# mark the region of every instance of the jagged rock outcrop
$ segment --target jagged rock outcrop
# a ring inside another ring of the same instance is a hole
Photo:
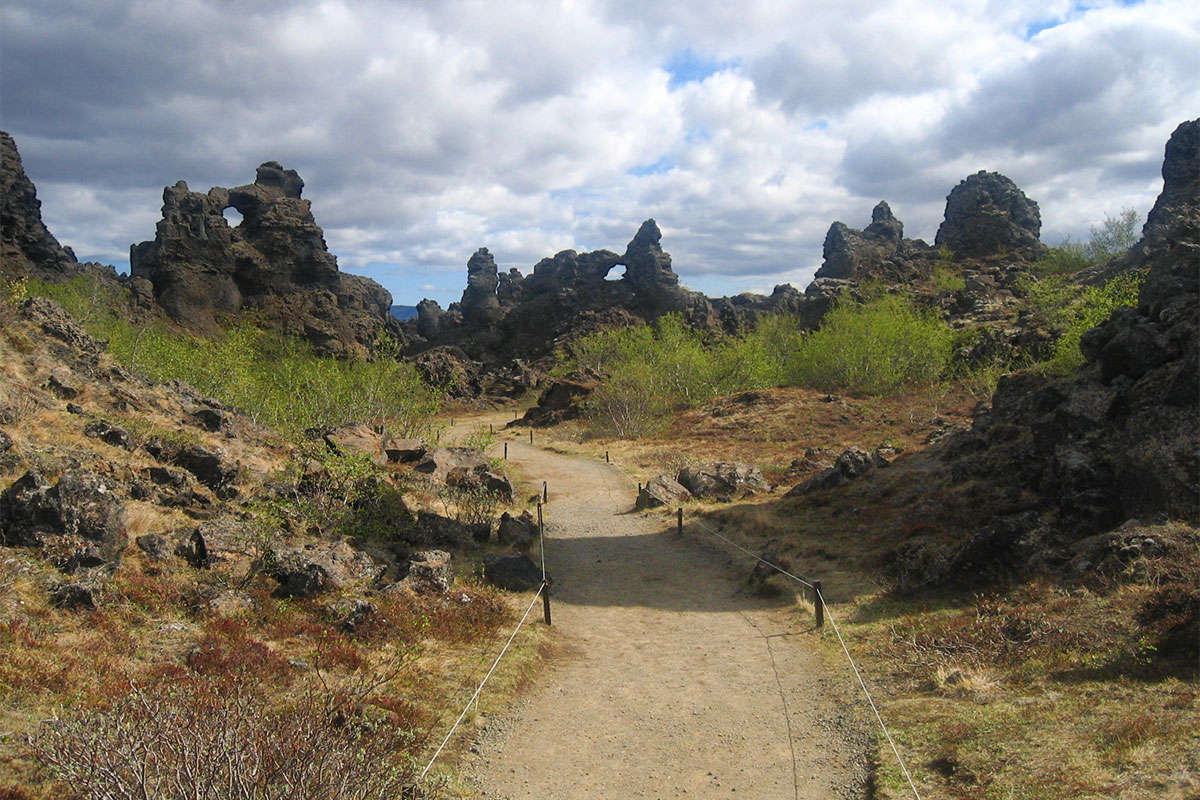
[[[979,258],[998,254],[1025,251],[1036,255],[1042,248],[1039,239],[1041,222],[1038,204],[1026,196],[1013,181],[1001,174],[982,170],[960,182],[947,197],[944,220],[935,236],[935,247],[946,247],[958,258]]]
[[[823,248],[823,263],[814,278],[823,279],[862,280],[868,278],[884,278],[900,281],[910,281],[915,271],[910,263],[916,255],[928,255],[930,248],[924,241],[903,239],[903,223],[894,216],[888,204],[883,200],[872,210],[872,223],[862,230],[853,229],[840,222],[833,222],[827,234]]]
[[[397,328],[389,312],[391,297],[385,289],[367,278],[341,273],[311,212],[310,202],[300,197],[304,183],[296,172],[270,160],[259,166],[255,183],[229,189],[214,187],[206,193],[192,192],[184,180],[164,189],[162,214],[154,239],[130,247],[131,277],[151,283],[155,299],[174,319],[203,330],[215,330],[215,316],[253,309],[264,323],[309,340],[320,352],[341,355],[369,348],[380,328]],[[242,214],[242,222],[233,229],[222,214],[230,207]]]
[[[46,227],[41,217],[41,202],[37,197],[36,188],[25,172],[15,141],[9,133],[0,131],[0,263],[10,275],[35,277],[49,279],[71,275],[79,269],[75,255],[69,248],[62,246]]]
[[[944,582],[968,571],[1007,569],[1019,564],[1063,565],[1079,554],[1076,543],[1132,520],[1200,520],[1200,454],[1196,446],[1200,422],[1200,192],[1200,119],[1180,124],[1167,144],[1163,170],[1164,188],[1134,250],[1132,267],[1149,270],[1136,309],[1122,309],[1083,336],[1084,366],[1065,380],[1027,371],[1002,378],[988,413],[978,415],[971,431],[946,438],[943,454],[956,481],[979,480],[1026,501],[1027,509],[999,516],[958,543],[908,542],[897,548],[898,571],[908,585]]]
[[[457,396],[513,396],[536,386],[541,368],[547,367],[554,351],[573,339],[597,330],[651,321],[669,312],[681,313],[693,326],[741,331],[768,313],[804,313],[809,300],[791,286],[779,286],[770,297],[749,295],[711,300],[680,285],[669,255],[661,246],[662,233],[653,219],[644,221],[622,255],[607,250],[579,253],[570,249],[539,261],[527,277],[514,268],[501,273],[488,249],[479,249],[468,261],[468,284],[461,301],[444,310],[432,299],[419,302],[417,319],[404,323],[409,352],[428,379]],[[617,280],[608,280],[610,273],[624,266],[624,274]]]

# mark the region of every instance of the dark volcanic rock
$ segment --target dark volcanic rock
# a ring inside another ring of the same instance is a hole
[[[467,261],[468,281],[461,300],[461,307],[464,320],[470,323],[487,325],[496,321],[500,315],[500,304],[496,294],[499,283],[496,265],[492,256],[486,248],[481,248]]]
[[[536,387],[540,374],[550,367],[552,354],[577,337],[599,330],[650,321],[670,312],[680,313],[694,327],[743,330],[769,314],[782,312],[801,313],[809,301],[792,287],[777,287],[770,297],[749,295],[711,300],[680,285],[669,255],[661,246],[662,234],[654,220],[646,220],[621,255],[608,250],[580,253],[569,249],[538,262],[528,277],[515,270],[500,272],[490,251],[481,247],[468,261],[468,284],[461,301],[444,310],[428,299],[418,304],[418,318],[404,323],[408,352],[425,378],[457,397],[512,397]],[[624,267],[624,274],[617,280],[606,279],[613,270]]]
[[[1025,372],[1001,378],[988,413],[977,417],[972,431],[947,438],[944,455],[954,476],[992,482],[993,490],[1024,497],[1029,505],[1054,515],[1053,538],[1035,526],[1013,526],[1003,519],[969,535],[958,550],[937,555],[934,544],[905,545],[897,563],[945,561],[947,576],[987,560],[1015,567],[1032,561],[1062,561],[1086,552],[1080,563],[1109,559],[1112,547],[1124,547],[1119,538],[1086,539],[1101,535],[1129,519],[1200,521],[1200,454],[1196,446],[1200,422],[1200,286],[1196,258],[1200,244],[1200,119],[1181,124],[1167,146],[1163,169],[1164,188],[1127,266],[1149,271],[1136,309],[1121,309],[1082,338],[1086,365],[1065,379]],[[1097,547],[1108,555],[1092,556]]]
[[[642,510],[670,505],[676,505],[694,499],[688,490],[668,475],[659,475],[648,482],[642,489],[635,502],[635,509]]]
[[[886,202],[881,201],[872,212],[872,223],[863,230],[852,229],[840,222],[833,222],[827,234],[823,248],[824,262],[814,277],[820,279],[828,278],[850,280],[861,280],[869,278],[886,278],[894,280],[909,280],[915,270],[906,262],[915,254],[931,250],[923,241],[903,239],[903,225],[894,215]]]
[[[14,140],[7,132],[0,131],[0,262],[11,275],[38,277],[51,280],[71,275],[79,271],[76,258],[69,248],[63,247],[44,225],[41,216],[41,203],[36,194],[36,188],[26,174]]]
[[[537,537],[538,532],[537,525],[527,510],[519,517],[514,517],[506,511],[501,517],[497,533],[497,539],[500,544],[515,547],[520,550],[528,549]]]
[[[158,223],[155,239],[130,247],[131,278],[148,280],[158,303],[176,320],[206,330],[215,330],[215,313],[235,313],[246,307],[257,309],[261,320],[308,340],[321,352],[339,355],[370,348],[380,327],[398,331],[398,324],[388,312],[392,302],[389,293],[370,279],[339,273],[335,256],[328,252],[321,228],[315,223],[308,201],[301,198],[303,182],[293,170],[285,170],[276,162],[266,162],[258,168],[255,183],[230,189],[215,187],[206,193],[192,192],[183,180],[163,190],[163,219]],[[235,208],[244,218],[236,228],[231,228],[222,214],[228,208]]]
[[[223,450],[206,448],[200,445],[191,445],[180,450],[173,458],[174,462],[193,474],[199,482],[217,492],[221,492],[231,487],[237,476],[238,465]]]
[[[413,553],[407,565],[408,573],[399,585],[411,589],[418,594],[441,594],[449,591],[454,581],[454,572],[451,562],[451,554],[441,550],[432,550]]]
[[[53,487],[38,472],[28,472],[0,494],[0,542],[10,546],[47,546],[56,541],[61,544],[61,561],[71,569],[80,566],[94,566],[100,563],[118,563],[127,541],[127,535],[120,519],[122,506],[113,495],[112,488],[92,472],[72,468],[64,473]]]
[[[1037,203],[1030,199],[1008,178],[1000,173],[981,171],[964,179],[947,197],[944,221],[936,234],[935,245],[948,247],[956,256],[963,258],[977,258],[1006,252],[1027,251],[1035,253],[1042,248],[1039,239],[1041,220]]]
[[[732,462],[720,462],[709,464],[690,466],[680,471],[676,481],[696,497],[734,496],[767,492],[770,488],[759,469],[748,464]]]
[[[537,427],[546,427],[555,425],[563,421],[578,418],[583,415],[583,403],[600,384],[600,377],[590,370],[573,372],[552,382],[540,395],[536,406],[529,409],[523,417],[524,423]]]
[[[484,559],[484,577],[489,583],[510,591],[524,591],[536,588],[542,584],[542,570],[525,554],[490,556]]]

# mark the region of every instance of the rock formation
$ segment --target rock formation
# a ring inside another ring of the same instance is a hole
[[[177,321],[206,330],[215,330],[215,315],[254,309],[262,322],[309,340],[320,351],[338,356],[370,347],[379,329],[397,327],[389,313],[391,295],[372,280],[339,272],[335,256],[328,252],[321,228],[315,223],[309,201],[300,198],[304,183],[296,172],[270,160],[258,167],[255,183],[230,189],[215,186],[206,193],[192,192],[183,180],[163,190],[163,217],[158,224],[155,239],[130,247],[131,277],[148,281],[159,304]],[[233,207],[244,217],[236,228],[231,228],[222,213]]]
[[[1200,425],[1200,174],[1200,119],[1180,124],[1167,144],[1163,169],[1164,187],[1131,256],[1131,267],[1149,270],[1136,308],[1121,309],[1084,336],[1081,347],[1087,364],[1065,380],[1025,371],[1001,379],[989,412],[977,416],[972,430],[947,438],[943,455],[956,481],[981,480],[1024,500],[1025,511],[998,516],[987,525],[956,543],[909,541],[897,548],[897,571],[911,584],[945,582],[959,575],[1016,564],[1062,565],[1079,555],[1081,542],[1131,520],[1200,520],[1200,456],[1195,445]]]
[[[41,216],[41,203],[37,196],[35,187],[26,174],[14,140],[7,132],[0,131],[0,262],[9,274],[51,279],[74,273],[78,270],[76,258],[70,248],[63,247],[44,225]]]
[[[1029,198],[1008,178],[998,173],[981,170],[958,184],[947,197],[945,217],[935,237],[935,246],[946,247],[958,258],[979,258],[1003,253],[1026,252],[1036,256],[1042,248],[1039,241],[1041,221],[1037,203]]]
[[[419,302],[417,319],[404,323],[409,352],[428,378],[457,395],[513,396],[536,385],[538,370],[530,366],[548,358],[567,341],[598,329],[651,321],[669,312],[682,313],[693,326],[742,330],[764,315],[777,312],[805,313],[806,299],[791,286],[779,286],[770,297],[749,295],[713,300],[680,285],[669,255],[661,246],[661,232],[653,219],[644,221],[622,255],[607,250],[579,253],[570,249],[539,261],[527,277],[514,268],[502,274],[488,249],[480,248],[468,261],[468,283],[461,300],[444,310],[432,299]],[[625,267],[619,280],[607,280],[611,271]]]
[[[896,218],[884,200],[873,209],[871,225],[862,230],[853,229],[840,222],[834,222],[827,233],[823,249],[823,264],[814,277],[818,279],[830,278],[848,280],[860,280],[870,277],[894,276],[902,280],[910,271],[907,262],[917,255],[928,253],[929,247],[924,241],[903,239],[903,223]]]

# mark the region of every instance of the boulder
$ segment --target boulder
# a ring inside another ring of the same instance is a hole
[[[50,592],[50,601],[53,606],[73,610],[95,610],[102,589],[97,582],[86,581],[70,581],[57,584]]]
[[[409,560],[407,573],[400,584],[419,594],[442,594],[448,592],[453,584],[454,576],[450,554],[441,550],[431,550],[414,553]]]
[[[472,539],[471,532],[464,523],[430,512],[420,511],[415,523],[411,529],[403,534],[403,538],[409,545],[417,547],[447,547],[453,549],[460,549],[467,546]]]
[[[189,445],[179,450],[172,459],[174,463],[192,473],[198,481],[219,494],[227,491],[235,481],[238,470],[238,462],[231,460],[225,451],[219,448],[210,449],[199,445]]]
[[[102,420],[97,420],[86,425],[83,430],[85,435],[92,438],[97,438],[106,443],[129,451],[133,450],[135,446],[131,435],[124,429]]]
[[[211,566],[213,558],[209,551],[208,543],[201,528],[197,527],[191,533],[187,541],[179,544],[175,550],[175,554],[185,560],[195,569],[207,569]]]
[[[527,550],[537,538],[538,532],[538,525],[527,510],[519,517],[515,517],[506,511],[501,517],[497,532],[497,540],[501,545],[512,546],[519,550]]]
[[[540,567],[525,554],[501,555],[488,556],[484,561],[484,577],[489,583],[509,591],[525,591],[536,588],[541,585],[543,576]]]
[[[554,380],[540,395],[536,405],[528,410],[523,418],[523,423],[537,427],[549,427],[567,420],[579,418],[583,415],[583,405],[589,396],[600,385],[600,377],[593,370],[581,370],[570,373],[562,378]]]
[[[29,471],[0,494],[0,543],[11,546],[47,547],[54,551],[54,560],[67,570],[104,563],[118,564],[128,537],[121,522],[122,506],[113,495],[111,488],[95,474],[82,469],[71,469],[64,473],[53,487],[37,472]]]
[[[769,492],[770,488],[759,469],[748,464],[733,462],[719,462],[709,464],[690,466],[680,471],[676,481],[696,497],[724,497]]]
[[[426,440],[419,438],[388,438],[383,441],[382,447],[388,461],[395,463],[416,463],[421,461],[429,450],[429,445]]]
[[[172,552],[170,544],[166,538],[158,534],[144,534],[136,538],[135,543],[139,550],[141,550],[150,561],[163,562],[168,560]]]
[[[377,608],[373,603],[361,598],[347,598],[340,599],[329,604],[325,608],[326,612],[341,629],[350,632],[357,630],[360,625],[378,612]]]
[[[69,369],[62,367],[54,367],[46,383],[46,388],[62,399],[75,399],[83,393],[83,386]]]
[[[330,590],[343,590],[354,585],[372,584],[384,571],[367,553],[355,549],[343,541],[333,542],[316,542],[302,548],[277,545],[270,548],[268,556],[258,564],[262,571],[280,584],[273,595],[282,598],[296,597],[309,598]]]
[[[665,506],[676,506],[694,498],[688,490],[674,479],[667,475],[659,475],[648,482],[642,489],[637,498],[635,505],[635,509],[642,510]]]
[[[428,451],[415,467],[416,471],[430,476],[444,483],[451,471],[459,471],[460,474],[468,472],[485,471],[490,468],[490,461],[483,451],[475,448],[452,447],[448,448],[440,448]]]
[[[1039,239],[1041,221],[1038,204],[1029,198],[1008,178],[998,173],[981,171],[961,181],[947,197],[944,219],[935,237],[935,246],[945,246],[959,258],[976,258],[1019,251],[1035,255],[1043,249]]]
[[[382,437],[366,424],[358,423],[336,428],[325,434],[324,439],[327,446],[334,452],[340,455],[356,454],[367,457],[378,466],[387,462],[388,458],[384,451]]]
[[[823,470],[811,478],[794,487],[787,493],[788,497],[802,496],[811,492],[833,488],[865,475],[877,468],[886,466],[890,463],[882,448],[870,453],[859,447],[850,447],[837,457],[832,467]],[[887,452],[895,454],[894,448],[887,448]]]

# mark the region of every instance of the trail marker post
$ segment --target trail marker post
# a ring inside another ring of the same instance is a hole
[[[812,583],[814,596],[815,618],[816,628],[823,628],[824,620],[824,606],[822,592],[822,580],[814,580]]]

